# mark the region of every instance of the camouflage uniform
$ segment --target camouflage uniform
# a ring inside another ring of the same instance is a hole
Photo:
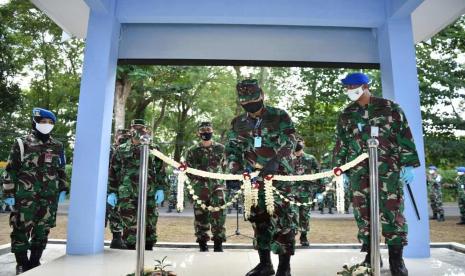
[[[137,214],[139,181],[140,153],[141,147],[132,143],[128,141],[116,148],[114,153],[110,162],[109,177],[109,193],[116,193],[118,200],[116,207],[121,219],[123,230],[123,239],[128,247],[132,247],[136,244],[137,224]],[[165,171],[162,160],[150,155],[148,165],[147,195],[146,226],[146,243],[156,243],[156,227],[158,216],[158,212],[155,200],[155,192],[158,190],[165,190],[167,187]]]
[[[334,207],[335,197],[335,183],[334,183],[332,178],[324,178],[322,181],[322,186],[321,184],[320,189],[320,193],[326,192],[323,198],[323,200],[318,201],[318,206],[321,213],[322,215],[324,212],[324,206],[328,207],[330,215],[331,213],[332,215],[332,208]],[[323,156],[323,159],[321,163],[321,171],[324,172],[332,169],[331,164],[331,155],[328,153]]]
[[[441,218],[442,217],[444,216],[444,212],[442,200],[441,180],[442,180],[440,175],[436,173],[432,174],[428,173],[427,176],[427,184],[429,197],[430,201],[430,205],[432,209],[434,215],[432,216],[436,217],[438,214]]]
[[[194,221],[195,234],[197,238],[197,242],[205,242],[211,239],[207,233],[211,224],[212,240],[222,242],[226,241],[225,228],[226,211],[223,209],[217,212],[206,210],[195,204],[194,209],[195,220]],[[205,171],[219,173],[223,172],[224,158],[224,147],[221,143],[212,142],[211,146],[205,148],[202,144],[194,145],[187,151],[186,162],[189,167]],[[208,205],[215,207],[225,205],[225,187],[222,181],[200,177],[193,175],[189,175],[193,187],[197,196]]]
[[[294,135],[295,131],[292,120],[286,112],[277,108],[265,106],[258,120],[253,118],[246,113],[232,119],[231,128],[228,134],[228,141],[225,148],[228,168],[232,174],[240,174],[247,170],[261,169],[270,160],[277,157],[279,164],[277,174],[285,175],[293,173],[292,158],[295,141]],[[275,195],[275,214],[269,215],[266,210],[265,197],[263,187],[264,183],[260,176],[256,180],[259,185],[259,201],[258,206],[252,208],[249,220],[252,224],[255,234],[254,245],[257,250],[272,250],[275,254],[293,255],[295,250],[295,234],[297,227],[297,213],[294,207]],[[273,185],[284,195],[293,199],[293,184],[288,182],[273,181]],[[261,137],[261,147],[254,147],[254,137]]]
[[[300,156],[296,156],[293,161],[293,165],[296,175],[314,174],[319,172],[318,168],[319,166],[316,158],[312,155],[304,153]],[[312,191],[318,186],[318,182],[296,182],[296,191],[297,201],[305,203],[312,202],[313,196]],[[311,206],[298,206],[299,221],[298,226],[299,230],[302,234],[310,231],[309,223],[311,214],[310,212]]]
[[[45,143],[40,140],[32,133],[21,138],[24,148],[23,160],[21,160],[21,154],[20,147],[17,141],[13,145],[3,177],[4,198],[11,197],[15,197],[15,203],[14,210],[10,215],[10,224],[13,228],[11,235],[11,252],[15,253],[26,252],[29,248],[34,249],[43,250],[46,246],[50,229],[56,226],[56,218],[58,199],[60,192],[69,190],[66,185],[65,162],[64,151],[62,143],[51,137]]]
[[[465,175],[461,175],[456,178],[457,183],[458,199],[458,203],[461,216],[461,222],[464,223],[465,223]]]
[[[382,227],[382,233],[388,245],[407,245],[407,225],[403,212],[404,208],[403,183],[399,180],[401,168],[409,166],[416,167],[420,165],[412,135],[405,116],[399,105],[389,100],[372,96],[369,104],[362,108],[356,101],[347,106],[339,117],[337,125],[337,136],[336,145],[333,152],[335,165],[339,166],[351,161],[364,152],[368,152],[367,141],[370,137],[371,126],[379,127],[379,171],[380,215]],[[346,172],[350,179],[351,188],[353,199],[354,215],[359,229],[358,238],[363,244],[369,244],[370,221],[369,176],[368,159]]]
[[[120,215],[116,208],[113,207],[107,203],[106,208],[106,218],[109,223],[109,227],[112,233],[121,233],[123,229],[122,228],[122,224],[121,220]],[[113,154],[118,146],[126,142],[130,137],[129,130],[125,129],[119,129],[115,135],[115,143],[111,146],[110,151],[110,161],[112,158]],[[110,193],[109,190],[108,193]]]

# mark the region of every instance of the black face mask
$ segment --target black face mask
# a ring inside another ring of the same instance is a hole
[[[203,132],[205,133],[200,133],[200,136],[203,141],[207,141],[211,140],[212,136],[212,133],[210,132]]]
[[[250,113],[255,113],[259,111],[263,106],[263,100],[262,100],[255,102],[251,102],[243,105],[241,106],[245,109],[244,110]]]
[[[303,145],[299,143],[296,145],[295,152],[297,152],[303,149]]]

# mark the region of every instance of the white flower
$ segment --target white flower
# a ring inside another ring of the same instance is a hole
[[[203,209],[205,209],[207,206],[203,203],[199,206]]]
[[[197,204],[200,205],[202,204],[202,200],[197,200]]]
[[[206,208],[210,211],[213,211],[214,207],[210,206],[209,206]]]
[[[214,207],[214,211],[218,212],[219,211],[222,209],[219,207]]]
[[[193,200],[197,200],[199,197],[196,195],[194,195],[192,196]]]

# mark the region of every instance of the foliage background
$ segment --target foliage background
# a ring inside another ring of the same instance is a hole
[[[152,127],[157,144],[177,160],[181,159],[187,148],[197,141],[196,126],[201,121],[212,120],[215,128],[214,140],[223,141],[231,119],[242,111],[236,102],[235,85],[238,80],[249,77],[258,79],[266,93],[266,103],[286,109],[294,119],[299,133],[305,140],[308,152],[319,158],[332,147],[335,121],[339,112],[347,102],[339,82],[343,75],[352,70],[323,68],[300,68],[216,66],[146,66],[124,65],[118,67],[115,95],[115,128],[126,126],[135,118],[144,118]],[[59,122],[54,130],[54,136],[65,144],[68,160],[72,161],[84,42],[75,38],[62,42],[62,30],[39,11],[29,1],[13,0],[0,7],[0,161],[6,161],[14,137],[27,133],[31,126],[31,108],[38,106],[53,110],[58,116]],[[454,166],[465,165],[465,64],[465,16],[428,41],[420,43],[416,46],[427,165],[434,164],[444,169],[445,179],[452,178]],[[372,91],[380,96],[380,72],[376,70],[365,70],[373,79]]]

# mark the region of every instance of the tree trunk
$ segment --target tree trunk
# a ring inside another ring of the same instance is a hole
[[[114,113],[114,121],[115,119],[114,129],[115,133],[118,129],[125,129],[125,108],[128,97],[131,92],[132,84],[131,80],[126,79],[116,80],[115,94]]]

